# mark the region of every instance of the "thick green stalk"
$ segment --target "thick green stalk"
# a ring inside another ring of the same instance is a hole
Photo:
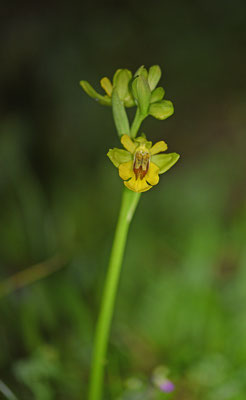
[[[140,198],[140,193],[136,193],[124,188],[120,212],[115,234],[106,280],[104,288],[101,308],[98,321],[96,328],[94,348],[93,352],[92,367],[88,400],[101,400],[103,379],[104,375],[104,369],[106,362],[106,354],[111,321],[112,319],[116,295],[123,257],[129,226]]]

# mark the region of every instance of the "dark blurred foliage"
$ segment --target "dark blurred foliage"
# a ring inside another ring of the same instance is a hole
[[[98,88],[100,77],[112,75],[117,68],[128,68],[134,71],[141,65],[159,64],[163,70],[162,84],[166,90],[166,98],[173,101],[176,113],[164,123],[150,118],[143,125],[143,130],[151,140],[166,139],[170,150],[182,154],[179,163],[162,177],[158,186],[143,195],[131,228],[117,302],[108,356],[105,399],[149,399],[148,390],[131,390],[127,380],[138,378],[147,386],[155,366],[165,364],[170,370],[170,376],[177,386],[173,396],[158,395],[160,399],[170,398],[182,400],[244,400],[246,391],[245,237],[246,233],[245,170],[246,78],[246,6],[244,0],[226,1],[190,2],[75,2],[2,2],[0,23],[2,59],[0,65],[0,255],[2,286],[8,277],[33,265],[59,255],[62,268],[43,279],[3,296],[0,300],[0,390],[5,391],[8,386],[20,400],[77,400],[86,398],[93,333],[119,206],[122,184],[106,155],[108,148],[119,145],[110,110],[95,103],[82,92],[78,82],[84,78]]]

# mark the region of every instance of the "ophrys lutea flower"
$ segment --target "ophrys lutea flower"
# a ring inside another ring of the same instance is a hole
[[[126,150],[116,148],[110,149],[107,155],[115,166],[119,169],[119,175],[123,180],[126,187],[135,192],[144,192],[150,189],[159,182],[159,175],[165,172],[175,164],[180,157],[177,153],[159,154],[167,150],[167,144],[163,141],[158,142],[152,146],[152,142],[146,140],[146,139],[143,135],[132,140],[129,136],[125,134],[121,138],[121,142]]]

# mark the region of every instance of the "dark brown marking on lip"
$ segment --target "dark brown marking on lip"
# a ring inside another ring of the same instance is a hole
[[[144,178],[148,171],[149,167],[149,161],[150,157],[148,153],[144,153],[140,151],[138,152],[136,152],[133,167],[133,169],[136,179],[140,178],[141,180]]]

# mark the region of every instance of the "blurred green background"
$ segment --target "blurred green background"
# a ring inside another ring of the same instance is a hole
[[[3,56],[0,66],[0,355],[0,398],[27,400],[77,400],[86,398],[93,335],[121,196],[122,184],[106,155],[108,149],[119,145],[111,114],[111,109],[98,105],[81,90],[78,82],[83,78],[99,89],[99,81],[104,75],[111,77],[117,68],[127,68],[134,71],[141,65],[159,64],[164,72],[160,83],[166,90],[166,98],[173,101],[176,114],[164,122],[148,118],[141,127],[151,141],[166,140],[170,150],[182,154],[178,164],[162,177],[158,186],[143,195],[131,227],[117,301],[110,342],[105,387],[105,399],[245,400],[246,390],[246,269],[246,218],[245,183],[246,67],[246,4],[243,0],[183,2],[174,2],[105,2],[95,1],[90,5],[83,2],[11,2],[1,5],[0,41]],[[166,395],[151,390],[151,378],[154,368],[165,364],[176,387],[174,394]],[[26,273],[9,282],[7,278],[39,262],[38,272],[47,276],[36,280],[34,284],[25,284]]]

